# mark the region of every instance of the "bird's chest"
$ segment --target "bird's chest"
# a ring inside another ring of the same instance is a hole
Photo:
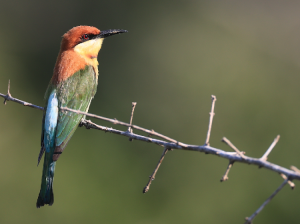
[[[69,103],[71,101],[82,101],[89,100],[95,95],[97,86],[97,76],[92,66],[86,66],[84,69],[79,71],[75,73],[67,79],[62,83],[59,89],[59,98],[62,105]]]

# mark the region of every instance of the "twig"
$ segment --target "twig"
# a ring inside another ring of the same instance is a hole
[[[264,161],[266,161],[267,160],[269,155],[275,146],[278,142],[280,138],[280,134],[279,136],[278,134],[270,146],[265,153],[260,159]],[[291,189],[294,189],[295,188],[295,184],[292,181],[288,180],[288,184],[290,185]],[[284,174],[280,174],[283,179],[286,180],[287,180],[287,178]]]
[[[296,172],[296,173],[300,174],[300,170],[296,167],[294,166],[289,167],[292,168],[290,169]]]
[[[234,161],[230,161],[224,175],[223,176],[220,181],[222,182],[228,180],[229,179],[228,176],[230,170],[234,163]]]
[[[288,180],[287,178],[275,191],[259,208],[248,218],[247,216],[245,219],[246,220],[245,224],[251,224],[253,220],[261,211],[271,200],[286,184],[287,184]]]
[[[294,187],[295,189],[295,185],[292,181],[288,180],[288,183],[293,191]],[[287,178],[284,174],[280,174],[283,179],[286,180],[287,180]]]
[[[239,151],[226,137],[224,137],[222,138],[222,142],[224,142],[225,143],[233,149],[234,149],[235,152],[244,159],[246,159],[246,158],[243,153],[244,152]]]
[[[279,140],[280,139],[280,135],[277,135],[277,136],[274,140],[273,142],[265,153],[260,159],[266,161],[268,156],[271,152]]]
[[[123,131],[99,125],[92,122],[88,120],[83,120],[81,125],[89,128],[90,129],[94,129],[101,130],[105,132],[108,132],[132,138],[138,140],[156,144],[165,147],[174,149],[178,149],[192,151],[203,152],[207,154],[211,154],[220,156],[227,159],[231,161],[238,162],[260,166],[278,173],[282,173],[287,176],[290,180],[295,179],[300,180],[300,172],[299,174],[293,171],[267,161],[263,161],[257,158],[249,157],[247,156],[244,160],[241,156],[234,152],[227,152],[220,149],[214,148],[210,146],[205,146],[191,145],[182,143],[183,146],[179,145],[175,143],[168,142],[161,140],[140,135],[132,133],[128,133],[127,131]]]
[[[169,149],[165,147],[165,148],[157,165],[154,171],[150,177],[149,176],[149,180],[146,186],[144,187],[143,192],[144,193],[148,192],[151,184],[152,182],[155,178],[157,172],[166,154],[169,150]]]
[[[205,143],[205,145],[209,146],[210,145],[209,143],[211,131],[213,119],[214,115],[215,115],[214,110],[216,98],[217,97],[213,95],[211,96],[212,100],[212,104],[211,109],[209,122],[207,135]]]
[[[173,139],[169,137],[163,135],[159,133],[154,131],[153,129],[151,130],[146,129],[138,126],[136,125],[131,125],[127,123],[119,121],[115,118],[116,119],[112,119],[97,115],[76,110],[65,107],[61,107],[60,109],[62,110],[69,111],[79,114],[81,114],[98,119],[110,122],[116,125],[120,125],[130,127],[133,129],[139,130],[149,134],[149,135],[153,135],[166,140],[177,144],[181,146],[184,146],[184,144]]]
[[[9,97],[11,97],[10,90],[10,79],[8,82],[8,91],[5,99],[3,103],[4,103],[5,106],[6,104],[6,103]]]
[[[8,87],[8,93],[6,95],[1,93],[0,92],[0,96],[4,98],[5,99],[4,102],[5,106],[7,102],[7,101],[11,101],[24,105],[22,106],[26,106],[41,110],[43,111],[44,109],[43,107],[37,106],[33,104],[17,99],[12,97],[10,91],[10,82],[9,80]]]
[[[136,102],[132,102],[132,108],[130,120],[130,125],[132,125],[134,110],[137,103]],[[131,127],[132,126],[128,127],[128,132],[132,133],[133,132]],[[130,139],[129,137],[129,141],[132,141],[131,137]]]

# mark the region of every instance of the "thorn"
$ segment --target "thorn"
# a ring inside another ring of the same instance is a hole
[[[10,96],[10,80],[9,78],[8,85],[8,93]]]
[[[270,146],[265,153],[260,159],[264,161],[267,161],[268,157],[268,156],[271,152],[275,146],[278,142],[280,138],[280,134],[279,136],[278,134]]]
[[[229,179],[228,175],[230,170],[234,163],[234,161],[229,161],[229,163],[224,175],[223,176],[220,181],[221,182],[225,181]]]
[[[288,183],[293,191],[294,187],[295,189],[295,185],[292,181],[288,180]],[[284,174],[280,174],[283,179],[286,180],[287,180],[287,178]]]
[[[290,169],[299,174],[300,174],[300,170],[296,167],[294,166],[289,167],[292,168]]]
[[[146,186],[143,190],[143,192],[144,194],[148,192],[149,190],[149,186]]]
[[[238,150],[226,137],[223,137],[221,141],[225,143],[233,149],[238,155],[244,159],[246,159],[244,155],[245,153]]]
[[[209,143],[211,131],[213,119],[214,115],[215,115],[214,110],[216,98],[214,95],[211,95],[212,102],[210,115],[208,129],[207,135],[205,143],[206,146],[210,146],[210,143]]]
[[[10,100],[8,99],[11,98],[10,89],[10,79],[8,82],[8,91],[4,101],[4,105],[6,105],[6,102]]]
[[[132,108],[130,120],[130,125],[132,125],[134,111],[137,103],[136,102],[132,102]],[[129,127],[128,128],[128,132],[133,133],[133,130],[131,126]],[[129,137],[129,141],[132,141],[134,139],[130,138]]]

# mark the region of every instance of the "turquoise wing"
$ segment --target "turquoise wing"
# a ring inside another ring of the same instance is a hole
[[[45,152],[44,136],[45,132],[45,118],[48,105],[49,98],[51,93],[55,88],[55,86],[50,84],[47,89],[45,95],[46,104],[45,104],[42,123],[41,141],[41,147],[40,152],[38,158],[38,166],[39,164],[44,152]]]

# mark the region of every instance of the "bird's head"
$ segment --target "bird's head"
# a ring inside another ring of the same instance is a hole
[[[98,53],[101,48],[103,40],[107,37],[115,34],[127,32],[126,30],[114,29],[102,31],[94,27],[90,26],[78,26],[73,28],[63,35],[63,37],[61,45],[61,52],[68,50],[73,50],[82,56],[87,57],[93,59],[93,58],[97,58]]]
[[[107,37],[115,34],[128,32],[125,30],[114,29],[102,31],[94,27],[88,26],[78,26],[73,28],[63,35],[63,38],[61,44],[61,48],[55,65],[54,72],[52,79],[52,84],[57,84],[65,80],[76,72],[85,68],[86,65],[90,65],[93,66],[95,72],[98,77],[98,64],[97,57],[102,45],[103,40]]]

